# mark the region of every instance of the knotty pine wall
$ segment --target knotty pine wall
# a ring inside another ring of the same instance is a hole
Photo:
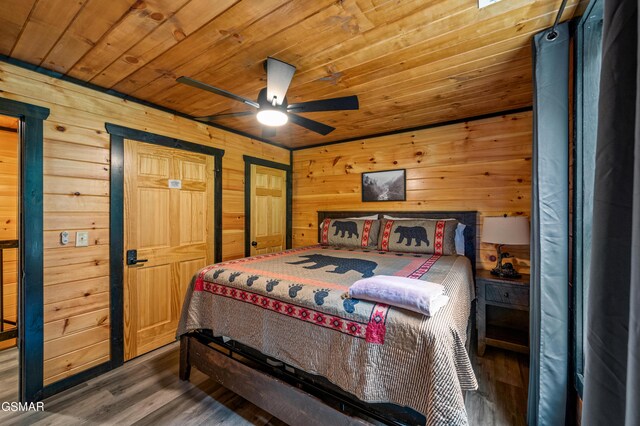
[[[0,240],[10,240],[18,238],[17,220],[18,216],[18,136],[16,132],[0,130]],[[16,321],[17,305],[17,271],[18,249],[4,249],[3,254],[3,293],[4,319]],[[0,350],[15,345],[15,338],[0,343]]]
[[[294,151],[293,160],[293,245],[297,247],[317,243],[317,210],[370,210],[374,211],[397,210],[479,210],[478,245],[478,268],[491,269],[495,264],[495,247],[479,243],[483,217],[505,215],[530,215],[531,196],[532,112],[514,114],[393,135]],[[403,202],[361,202],[361,172],[406,168],[407,201]],[[529,248],[507,247],[514,257],[516,268],[524,273],[529,271]]]
[[[223,259],[241,257],[244,253],[244,165],[242,154],[248,154],[284,164],[289,164],[289,151],[259,142],[73,84],[0,62],[0,96],[50,108],[51,114],[44,124],[44,341],[44,376],[46,385],[109,360],[109,136],[105,130],[105,121],[167,136],[224,149],[223,168]],[[75,231],[89,231],[90,247],[75,248]],[[69,246],[60,246],[59,235],[63,229],[71,233]]]

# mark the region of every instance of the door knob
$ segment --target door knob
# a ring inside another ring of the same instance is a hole
[[[137,250],[128,250],[126,253],[126,264],[129,265],[134,265],[138,263],[143,263],[148,261],[148,259],[138,259],[137,256]]]
[[[251,246],[256,247],[257,247],[258,244],[257,241],[252,241],[251,244]]]

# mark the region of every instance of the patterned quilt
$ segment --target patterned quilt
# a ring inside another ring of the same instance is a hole
[[[477,389],[477,384],[465,347],[467,322],[474,294],[470,263],[466,257],[386,252],[374,250],[313,246],[208,265],[197,273],[187,293],[177,335],[198,329],[211,329],[215,335],[226,336],[309,373],[320,375],[365,402],[384,402],[410,407],[425,415],[428,425],[468,425],[462,391]],[[443,284],[450,299],[447,305],[430,318],[410,311],[360,300],[342,297],[356,280],[375,274],[409,277]]]

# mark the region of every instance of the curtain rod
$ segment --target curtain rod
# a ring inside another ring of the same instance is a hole
[[[567,0],[563,0],[561,5],[558,11],[555,21],[549,34],[547,34],[546,38],[551,41],[555,39],[558,35],[556,29],[566,6]]]

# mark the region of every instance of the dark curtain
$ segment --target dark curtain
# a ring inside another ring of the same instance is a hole
[[[534,86],[534,119],[531,233],[530,370],[528,412],[528,425],[560,426],[565,424],[566,397],[568,378],[568,331],[569,327],[568,302],[568,215],[569,197],[568,178],[569,174],[568,107],[569,45],[570,41],[569,28],[566,23],[557,27],[557,37],[549,37],[551,30],[546,30],[534,36],[533,44]]]
[[[584,425],[640,425],[640,142],[640,115],[638,87],[637,1],[605,0],[596,163],[593,211],[591,278],[587,297],[584,400],[582,417]]]

